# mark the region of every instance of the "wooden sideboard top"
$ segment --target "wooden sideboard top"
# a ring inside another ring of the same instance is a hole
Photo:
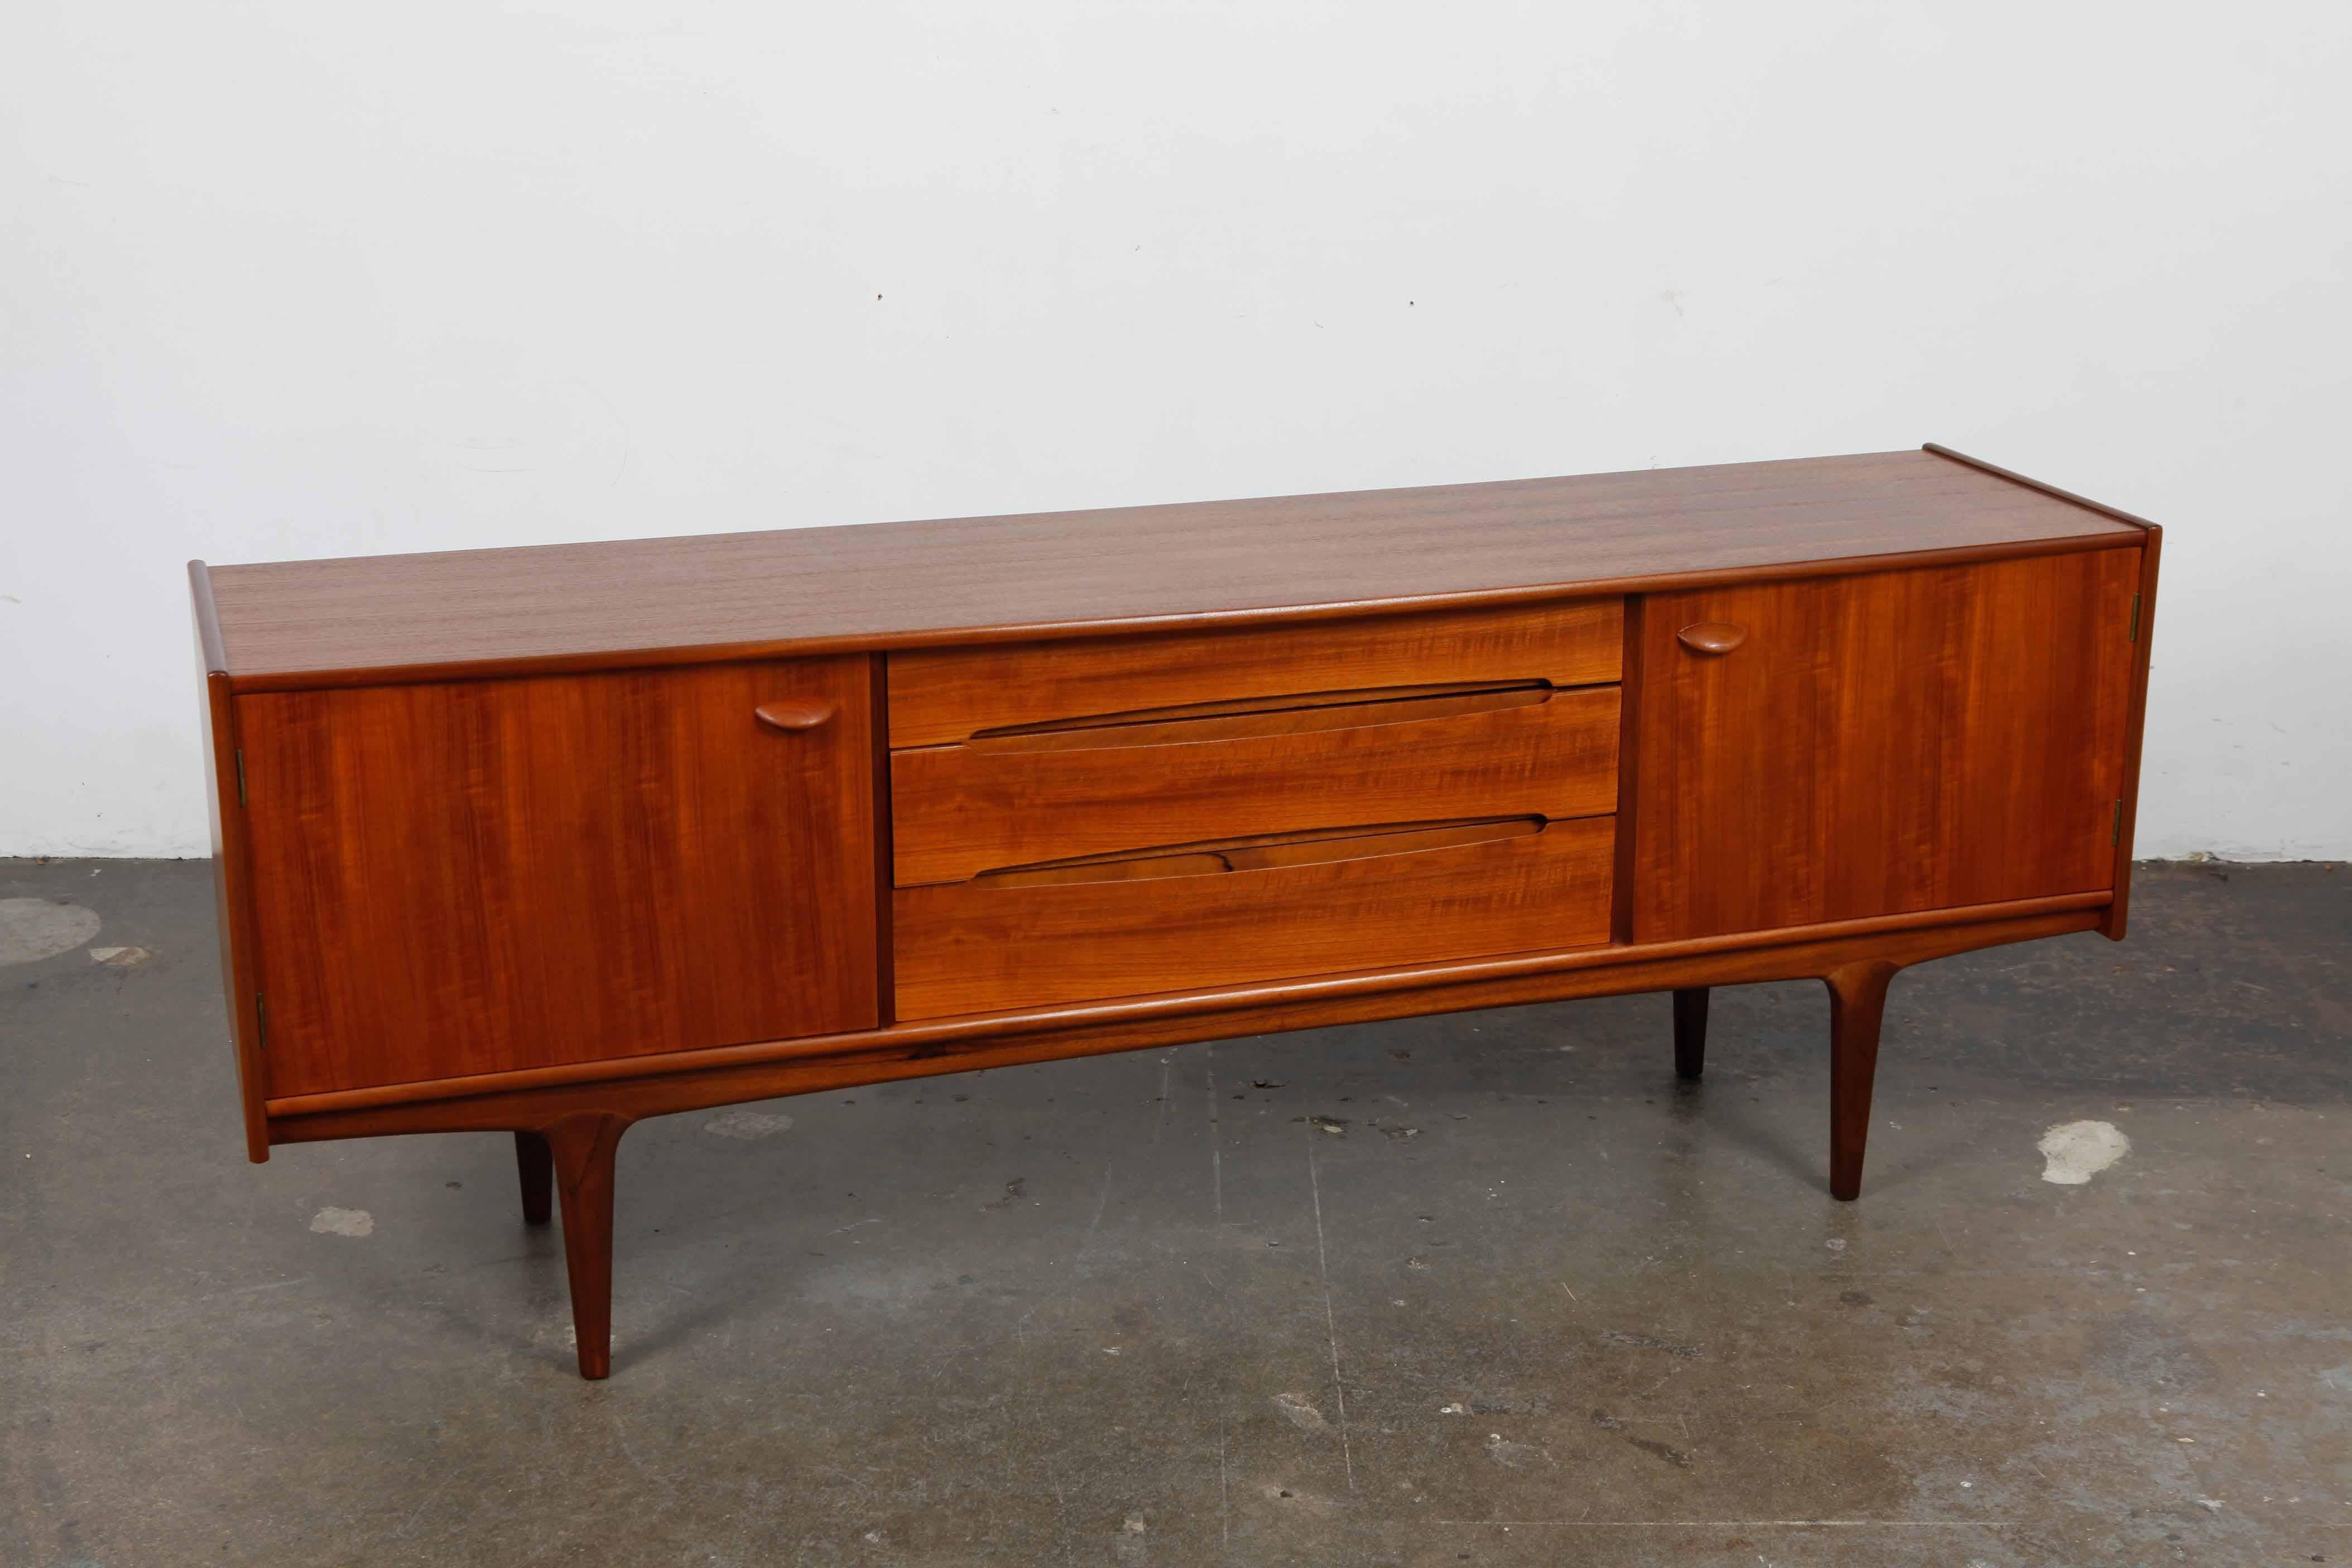
[[[1656,587],[1879,558],[2137,543],[2139,521],[1936,447],[1926,450],[1285,498],[193,569],[207,662],[246,689],[971,642],[1432,607]]]

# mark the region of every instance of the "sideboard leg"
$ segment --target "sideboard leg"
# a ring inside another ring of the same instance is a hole
[[[1858,1197],[1869,1125],[1874,1078],[1887,986],[1899,966],[1875,959],[1843,966],[1824,978],[1832,999],[1832,1120],[1831,1192],[1834,1198],[1849,1202]]]
[[[551,1221],[553,1170],[551,1151],[545,1138],[538,1132],[520,1131],[513,1133],[524,1220],[528,1225],[543,1226]]]
[[[1673,1011],[1675,1068],[1680,1079],[1697,1079],[1703,1075],[1710,992],[1706,987],[1674,990]]]
[[[610,1113],[582,1112],[562,1118],[543,1130],[561,1196],[568,1275],[575,1327],[579,1371],[583,1378],[601,1379],[609,1375],[614,1165],[617,1145],[632,1119]]]

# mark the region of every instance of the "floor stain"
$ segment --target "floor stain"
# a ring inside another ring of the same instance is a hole
[[[95,911],[67,900],[35,898],[0,899],[0,964],[19,964],[39,962],[84,945],[99,933],[102,921]]]
[[[1328,1430],[1328,1423],[1318,1408],[1306,1395],[1294,1393],[1282,1393],[1274,1396],[1273,1402],[1276,1409],[1296,1426],[1303,1430],[1320,1431]]]
[[[737,1109],[728,1111],[704,1123],[701,1131],[715,1136],[741,1141],[760,1139],[791,1129],[795,1122],[789,1114]]]
[[[1686,1469],[1693,1468],[1693,1462],[1689,1456],[1665,1443],[1653,1439],[1629,1436],[1625,1439],[1632,1447],[1662,1459],[1678,1468]]]

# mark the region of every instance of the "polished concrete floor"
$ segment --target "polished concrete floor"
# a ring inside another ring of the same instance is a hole
[[[2143,868],[2129,943],[2085,935],[1926,965],[1895,984],[1863,1201],[1825,1196],[1826,998],[1810,984],[1718,992],[1708,1079],[1675,1082],[1664,997],[1635,997],[1223,1042],[679,1116],[640,1124],[621,1149],[614,1376],[592,1385],[573,1375],[560,1243],[521,1225],[504,1136],[418,1137],[288,1148],[249,1167],[237,1131],[204,863],[0,862],[15,962],[0,965],[0,1563],[64,1567],[198,1563],[1819,1564],[2352,1563],[2352,871],[2313,866]],[[2073,1184],[2046,1181],[2045,1132],[2081,1121],[2111,1126],[2129,1151]]]

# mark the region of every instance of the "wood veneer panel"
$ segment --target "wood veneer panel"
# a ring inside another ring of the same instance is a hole
[[[230,670],[239,683],[331,684],[379,679],[381,673],[550,661],[569,668],[800,650],[896,647],[974,632],[994,638],[1072,635],[1108,621],[1161,626],[1257,615],[1427,608],[1447,600],[1571,595],[1579,586],[1922,552],[2032,549],[2063,540],[2137,544],[2139,531],[2086,507],[1932,453],[1911,452],[1173,506],[214,568],[213,578]]]
[[[267,1065],[273,1094],[291,1094],[870,1027],[878,1022],[870,659],[851,657],[646,672],[259,695],[238,698],[257,910],[257,985],[267,1000]],[[833,701],[836,713],[819,728],[785,733],[755,720],[758,704],[802,699]]]
[[[2131,683],[2130,599],[2139,576],[2138,551],[2101,551],[1978,564],[1656,595],[1643,605],[1633,931],[1637,941],[1654,942],[2111,888]],[[1728,654],[1694,652],[1677,634],[1702,623],[1738,626],[1748,635]]]
[[[1327,625],[898,652],[888,657],[892,746],[907,747],[960,742],[978,731],[1192,703],[1425,684],[1547,680],[1560,688],[1616,681],[1622,657],[1622,601],[1604,598],[1570,603],[1373,618]]]
[[[1263,869],[1152,879],[1045,886],[965,883],[898,889],[894,897],[898,1016],[916,1019],[1607,942],[1614,819],[1601,817],[1553,823],[1538,833],[1446,847]]]
[[[1087,750],[1001,751],[965,746],[926,747],[890,754],[896,882],[903,887],[961,879],[992,868],[1252,834],[1473,816],[1534,816],[1565,819],[1611,812],[1616,797],[1620,703],[1614,686],[1550,693],[1543,702],[1420,720],[1228,740]]]

